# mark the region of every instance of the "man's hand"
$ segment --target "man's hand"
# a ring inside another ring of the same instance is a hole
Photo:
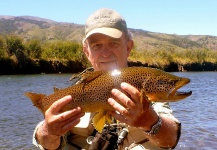
[[[71,129],[80,122],[80,118],[86,114],[80,110],[82,109],[79,107],[73,109],[65,112],[60,112],[61,108],[65,105],[72,101],[72,100],[71,96],[66,96],[61,99],[53,103],[50,107],[45,113],[45,119],[43,125],[39,127],[36,133],[36,138],[39,144],[41,144],[44,148],[49,149],[56,149],[59,147],[60,143],[60,136],[64,135],[65,133]]]
[[[110,98],[108,100],[109,104],[117,111],[120,113],[112,112],[111,111],[111,115],[112,115],[118,120],[127,124],[131,126],[137,127],[141,127],[145,130],[150,130],[151,126],[157,121],[158,117],[155,111],[154,112],[151,106],[150,108],[150,101],[147,100],[145,95],[143,95],[134,87],[127,83],[122,82],[121,85],[122,90],[126,92],[128,94],[125,94],[119,90],[118,89],[114,89],[111,91],[115,98],[116,99]]]
[[[61,113],[60,111],[62,107],[72,101],[72,100],[71,96],[66,96],[61,99],[53,103],[49,109],[45,112],[45,121],[43,126],[47,128],[47,131],[49,135],[54,135],[59,136],[63,135],[68,131],[71,129],[80,122],[80,118],[86,113],[82,112],[80,107],[75,108],[71,110],[64,112]]]

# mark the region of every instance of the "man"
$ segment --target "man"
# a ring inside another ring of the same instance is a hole
[[[172,115],[167,103],[156,103],[152,105],[146,99],[146,97],[143,98],[143,106],[140,102],[140,91],[127,83],[121,83],[121,88],[128,94],[125,94],[118,89],[113,89],[111,92],[115,98],[109,98],[108,102],[116,111],[109,113],[123,125],[122,130],[125,136],[119,140],[118,149],[139,149],[137,148],[149,149],[174,148],[179,140],[180,132],[180,124]],[[116,12],[109,9],[103,8],[93,13],[87,20],[85,28],[85,37],[83,41],[83,51],[93,67],[95,71],[102,70],[110,70],[127,67],[127,59],[134,44],[131,35],[128,30],[125,20]],[[94,136],[93,131],[93,127],[91,123],[91,117],[89,113],[83,113],[80,107],[78,107],[66,112],[59,113],[61,107],[72,101],[71,96],[66,96],[54,103],[46,112],[44,121],[37,126],[34,134],[33,143],[42,149],[87,149],[92,146],[91,143],[97,143],[96,138],[91,142],[90,137]],[[82,120],[88,125],[82,125]],[[76,125],[80,122],[81,125]],[[85,141],[88,140],[89,144]]]

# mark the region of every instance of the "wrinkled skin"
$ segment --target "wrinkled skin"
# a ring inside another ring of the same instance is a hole
[[[108,99],[109,104],[119,112],[121,113],[119,114],[115,112],[111,112],[111,115],[115,117],[118,120],[127,124],[131,126],[138,127],[146,126],[145,125],[147,121],[143,118],[145,117],[150,108],[150,102],[146,100],[143,100],[143,104],[141,106],[140,97],[141,93],[135,88],[129,84],[125,83],[122,83],[121,86],[122,89],[129,94],[131,98],[130,98],[119,90],[115,89],[112,90],[112,94],[116,97],[116,100],[111,98]],[[120,105],[118,102],[119,101],[125,105],[125,106]]]
[[[58,136],[63,135],[69,130],[74,127],[74,126],[80,122],[80,116],[81,118],[84,114],[85,113],[81,111],[80,107],[78,107],[69,111],[68,111],[61,113],[59,112],[64,105],[72,101],[71,96],[66,96],[61,99],[57,101],[46,111],[45,116],[45,124],[47,124],[47,129],[49,133],[49,134]]]

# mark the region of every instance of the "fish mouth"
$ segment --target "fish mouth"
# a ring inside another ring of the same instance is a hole
[[[176,86],[177,87],[175,87],[170,91],[168,95],[169,99],[170,99],[175,102],[176,101],[178,101],[182,99],[186,98],[192,94],[192,91],[178,91],[180,88],[184,86],[190,82],[190,79],[186,78],[181,78],[181,79],[177,81]]]
[[[192,93],[192,91],[176,91],[176,92],[173,96],[177,97],[177,98],[181,97],[179,98],[181,99],[185,98],[191,95]],[[178,99],[178,100],[179,100],[180,99]]]

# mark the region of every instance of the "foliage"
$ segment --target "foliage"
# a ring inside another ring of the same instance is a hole
[[[49,41],[51,42],[46,42],[42,47],[43,51],[42,54],[42,58],[45,59],[58,59],[75,60],[79,60],[79,55],[81,54],[82,50],[82,45],[78,43],[69,41]]]
[[[41,18],[26,16],[22,17],[12,17],[0,19],[0,66],[2,71],[4,67],[6,72],[10,73],[11,70],[15,70],[16,73],[23,72],[30,73],[36,72],[38,73],[48,71],[49,73],[53,72],[69,72],[69,70],[78,71],[78,68],[89,67],[90,65],[82,51],[82,46],[80,43],[84,35],[84,26],[72,23],[61,23]],[[158,33],[135,29],[128,29],[132,32],[135,45],[130,55],[129,60],[132,64],[141,64],[145,66],[157,67],[162,69],[177,66],[185,66],[185,69],[190,70],[197,70],[195,71],[203,70],[204,67],[209,68],[208,70],[217,70],[217,36],[195,35],[181,35]]]
[[[40,39],[41,42],[47,42],[53,40],[71,41],[75,41],[80,42],[84,35],[84,25],[82,25],[71,23],[56,22],[51,20],[35,17],[28,16],[14,17],[12,16],[8,17],[6,16],[2,18],[4,19],[0,19],[0,34],[14,34],[18,35],[24,39],[24,41],[28,41],[32,39]],[[129,31],[133,33],[133,37],[137,46],[137,50],[150,49],[163,49],[165,50],[169,48],[182,49],[197,49],[204,48],[212,50],[217,50],[217,36],[197,35],[184,35],[168,34],[152,32],[139,29],[135,29],[129,28]]]
[[[10,69],[14,69],[17,73],[22,72],[27,73],[32,72],[46,72],[50,73],[54,71],[55,72],[70,72],[70,70],[77,71],[81,68],[90,66],[85,56],[82,51],[82,45],[79,43],[71,41],[55,40],[43,42],[39,40],[35,39],[30,40],[25,42],[22,38],[14,35],[9,35],[5,36],[0,36],[0,65],[4,65],[5,67],[0,66],[6,72],[10,73]],[[212,70],[216,70],[217,60],[217,51],[204,48],[186,49],[177,49],[176,47],[168,46],[167,48],[159,46],[159,48],[155,48],[138,50],[137,44],[135,45],[131,52],[129,57],[129,61],[138,62],[145,64],[149,66],[154,66],[163,69],[174,64],[181,65],[187,65],[192,64],[190,69],[199,70],[204,69],[199,66],[204,66]],[[26,70],[22,68],[27,68]]]
[[[160,49],[150,50],[136,51],[134,48],[131,52],[129,59],[133,61],[140,61],[144,63],[148,63],[149,65],[162,66],[166,66],[173,63],[181,64],[182,65],[194,63],[197,63],[201,64],[205,62],[216,63],[217,63],[217,51],[205,49],[192,49],[174,50],[176,49],[162,50]]]
[[[41,58],[42,50],[41,44],[39,40],[34,39],[29,41],[25,44],[26,46],[26,51],[27,55],[31,58],[37,58],[37,59]]]
[[[6,45],[5,40],[2,35],[1,37],[0,35],[0,58],[7,56],[6,55],[6,47],[5,49]]]
[[[6,51],[7,51],[9,55],[13,55],[14,54],[16,55],[17,52],[25,50],[24,49],[24,47],[23,42],[21,38],[15,35],[10,35],[6,37]]]

